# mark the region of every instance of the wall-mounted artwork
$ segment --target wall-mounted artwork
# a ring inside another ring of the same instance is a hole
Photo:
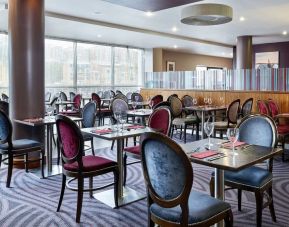
[[[175,71],[175,62],[167,61],[167,71]]]
[[[263,69],[278,68],[279,66],[279,52],[277,51],[273,52],[266,52],[256,53],[255,56],[255,68],[258,69]]]

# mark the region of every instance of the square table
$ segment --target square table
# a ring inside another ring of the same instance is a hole
[[[151,109],[138,109],[134,110],[128,110],[127,112],[127,116],[130,117],[140,117],[141,119],[141,124],[143,125],[147,124],[145,122],[145,118],[150,116],[152,114],[153,110]]]
[[[274,148],[255,145],[245,145],[235,148],[236,155],[234,155],[232,149],[222,148],[222,143],[224,143],[224,140],[212,138],[211,141],[214,145],[209,150],[216,150],[225,155],[218,158],[210,157],[202,159],[194,158],[190,156],[193,153],[198,153],[193,151],[197,149],[200,151],[206,150],[206,145],[208,142],[208,140],[201,140],[181,145],[184,151],[188,154],[191,161],[199,164],[215,168],[215,197],[219,199],[224,200],[224,170],[234,171],[238,171],[245,168],[261,162],[271,158],[276,155],[280,154],[284,151],[280,148]]]
[[[74,104],[76,102],[70,101],[60,101],[55,103],[56,110],[56,114],[60,113],[59,112],[59,107],[61,106],[65,106]]]
[[[184,107],[185,110],[190,110],[198,112],[202,113],[201,114],[201,139],[204,139],[204,129],[205,113],[207,113],[212,111],[216,112],[214,111],[226,110],[227,108],[227,106],[219,106],[209,105],[205,105],[203,106],[196,106]]]
[[[107,126],[101,126],[103,127],[85,128],[81,129],[81,131],[89,134],[95,137],[102,139],[111,141],[116,139],[117,143],[117,160],[119,171],[119,183],[117,187],[118,194],[119,200],[119,206],[121,206],[137,201],[146,197],[147,196],[134,190],[128,187],[127,186],[123,187],[123,157],[124,139],[131,137],[141,136],[140,135],[146,132],[151,132],[156,131],[148,127],[127,130],[125,129],[121,132],[114,131],[110,133],[95,133],[95,130],[107,129]],[[114,189],[104,191],[100,192],[93,195],[96,199],[104,203],[113,208],[115,207],[114,198]],[[132,126],[132,124],[125,124],[123,128],[127,128],[128,126]]]
[[[45,168],[45,172],[44,173],[46,177],[57,175],[61,173],[62,171],[62,167],[58,165],[53,165],[52,162],[52,150],[53,131],[53,127],[56,123],[56,121],[55,116],[45,116],[44,118],[37,121],[33,120],[34,119],[26,120],[21,120],[15,119],[14,122],[25,125],[33,127],[44,126],[46,126],[46,164],[47,168]],[[72,120],[76,122],[81,121],[84,119],[77,117],[68,117]],[[40,169],[34,172],[37,176],[41,175]]]

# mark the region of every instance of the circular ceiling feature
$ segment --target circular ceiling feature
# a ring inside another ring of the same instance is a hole
[[[203,26],[210,25],[217,25],[227,23],[231,21],[232,21],[233,14],[233,10],[231,6],[220,4],[212,4],[208,3],[210,4],[201,4],[193,5],[183,8],[183,9],[181,13],[181,22],[185,24],[192,25],[199,25]]]

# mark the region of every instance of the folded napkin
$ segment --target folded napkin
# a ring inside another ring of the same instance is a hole
[[[139,125],[131,125],[133,126],[128,126],[127,129],[141,129],[145,128],[145,126]]]
[[[211,150],[205,150],[207,151],[203,151],[191,154],[191,157],[201,159],[216,155],[218,154],[218,152]]]
[[[41,122],[43,121],[43,118],[27,118],[29,119],[24,119],[23,121],[32,123]]]
[[[227,148],[228,148],[232,149],[233,147],[232,143],[230,142],[223,144],[222,147]],[[245,142],[237,141],[235,143],[235,147],[242,146],[242,145],[247,144]]]
[[[110,133],[113,131],[110,129],[99,129],[97,130],[93,130],[90,132],[94,133],[99,134],[105,134]]]

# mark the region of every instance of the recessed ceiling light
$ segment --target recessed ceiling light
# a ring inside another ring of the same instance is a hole
[[[283,35],[287,35],[287,31],[285,29],[282,33]]]
[[[144,14],[147,14],[145,15],[149,17],[153,16],[153,13],[149,11]]]
[[[241,21],[245,21],[245,17],[242,16],[238,19]]]
[[[172,26],[172,31],[175,32],[178,30],[176,26],[174,26],[173,28]]]
[[[98,33],[97,37],[100,38],[103,36],[99,34]]]
[[[176,49],[179,47],[176,45],[172,46]]]
[[[102,13],[98,11],[95,11],[94,14],[97,15],[101,15]]]

